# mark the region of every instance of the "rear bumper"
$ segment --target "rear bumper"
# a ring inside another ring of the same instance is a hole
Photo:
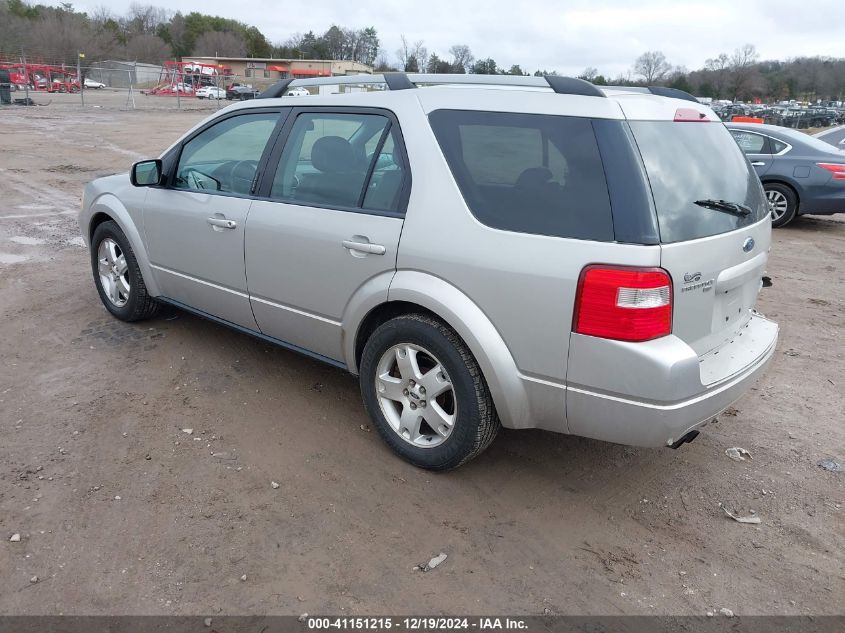
[[[833,181],[825,186],[821,186],[807,187],[801,196],[799,204],[798,213],[802,214],[829,215],[839,213],[845,213],[845,181]]]
[[[573,375],[595,380],[570,381],[565,396],[570,433],[617,443],[650,447],[670,445],[690,431],[707,423],[741,397],[765,371],[774,354],[779,330],[775,323],[755,313],[737,337],[718,350],[699,359],[687,345],[673,336],[632,348],[630,344],[618,344],[612,352],[613,343],[597,339],[573,341],[570,365]],[[593,364],[581,373],[578,362]],[[621,379],[608,377],[621,372],[628,374]],[[633,393],[648,393],[647,397],[631,395]]]

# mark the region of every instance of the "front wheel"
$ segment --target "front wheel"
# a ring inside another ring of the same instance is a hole
[[[797,212],[798,202],[795,192],[790,188],[784,185],[777,183],[764,183],[764,189],[769,207],[771,212],[772,228],[779,228],[785,226],[795,218]]]
[[[96,288],[103,304],[111,314],[121,320],[130,322],[150,318],[156,315],[161,306],[147,292],[137,260],[125,235],[119,226],[113,221],[106,221],[97,226],[91,239],[91,262]]]
[[[448,470],[460,466],[485,450],[497,435],[500,424],[487,384],[475,359],[460,337],[443,323],[426,315],[412,314],[391,319],[376,329],[366,344],[361,360],[360,385],[366,409],[385,442],[402,458],[418,467],[434,470]]]

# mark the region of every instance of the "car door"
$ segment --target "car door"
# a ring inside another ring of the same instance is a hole
[[[144,225],[151,263],[163,297],[240,326],[257,329],[248,298],[244,260],[244,230],[260,165],[269,153],[270,139],[275,137],[284,108],[240,110],[213,122],[187,139],[181,147],[166,186],[150,188],[145,204]]]
[[[251,209],[245,237],[245,259],[252,308],[261,333],[329,359],[342,361],[342,323],[344,310],[357,291],[366,285],[369,293],[385,300],[393,274],[410,184],[410,175],[398,122],[392,113],[378,109],[356,109],[297,108],[292,112],[266,170],[258,196]]]
[[[731,129],[730,131],[736,141],[751,163],[760,178],[771,169],[773,157],[768,137],[760,134],[741,129]]]

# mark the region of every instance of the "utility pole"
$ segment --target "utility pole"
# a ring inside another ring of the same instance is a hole
[[[81,104],[84,108],[84,82],[81,73],[81,60],[85,58],[85,54],[79,51],[77,59],[77,79],[79,83],[79,87],[81,100]]]

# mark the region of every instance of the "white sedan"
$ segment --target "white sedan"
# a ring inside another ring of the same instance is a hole
[[[213,86],[206,86],[196,90],[195,96],[200,99],[206,98],[211,99],[226,99],[226,92],[224,89]]]
[[[86,77],[84,80],[84,88],[89,89],[101,89],[106,87],[104,83],[98,82]]]

